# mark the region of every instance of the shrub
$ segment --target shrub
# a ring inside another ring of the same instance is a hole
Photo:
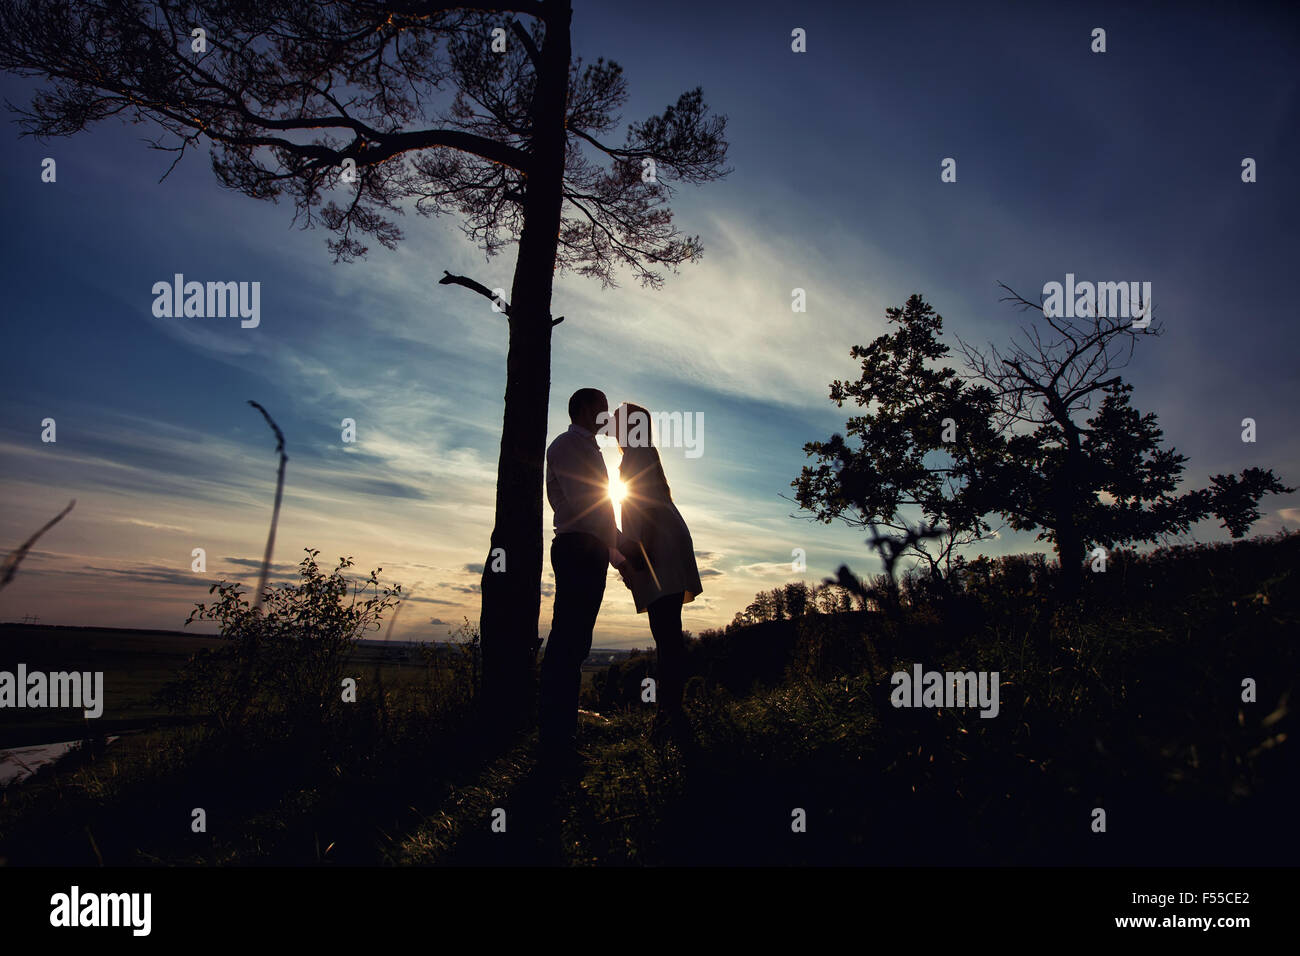
[[[317,550],[305,549],[307,553],[299,566],[299,582],[266,589],[262,607],[252,607],[237,583],[215,583],[208,592],[220,598],[213,604],[198,603],[186,621],[215,620],[227,646],[194,654],[178,678],[161,691],[162,701],[175,710],[195,710],[212,716],[221,729],[231,729],[254,719],[264,728],[279,721],[288,726],[323,723],[342,700],[341,683],[344,665],[364,631],[379,629],[382,615],[400,601],[400,585],[381,587],[375,570],[363,581],[349,581],[344,572],[354,564],[350,557],[342,558],[329,576],[316,565]]]

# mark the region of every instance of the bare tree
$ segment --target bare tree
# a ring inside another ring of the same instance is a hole
[[[1193,524],[1213,514],[1234,537],[1241,537],[1260,514],[1256,505],[1264,494],[1290,492],[1269,469],[1249,468],[1236,475],[1213,475],[1209,487],[1179,493],[1178,487],[1186,458],[1163,444],[1155,414],[1142,414],[1129,403],[1131,388],[1116,371],[1129,362],[1139,337],[1162,335],[1150,302],[1130,302],[1122,311],[1098,302],[1083,315],[1070,316],[1028,300],[1000,282],[1006,300],[1037,315],[1005,352],[991,346],[986,353],[959,340],[971,378],[992,389],[999,405],[996,426],[1001,440],[982,447],[973,469],[986,489],[983,501],[993,501],[1015,530],[1038,530],[1057,545],[1064,595],[1075,596],[1081,588],[1085,555],[1089,547],[1133,541],[1156,542],[1188,531]],[[1040,314],[1047,329],[1036,323]]]
[[[412,205],[419,214],[457,213],[464,231],[491,257],[513,242],[519,245],[505,318],[510,333],[494,523],[482,584],[483,685],[490,711],[512,725],[528,709],[538,637],[542,559],[542,486],[549,392],[552,284],[557,267],[613,284],[616,269],[627,266],[645,284],[658,287],[666,270],[701,256],[699,238],[679,235],[667,205],[673,182],[700,183],[725,175],[725,118],[711,115],[698,88],[684,94],[662,113],[629,125],[622,144],[607,142],[628,93],[620,66],[602,59],[585,66],[571,55],[569,0],[460,0],[456,2],[247,0],[88,0],[72,4],[47,0],[0,1],[0,68],[51,81],[19,115],[24,133],[41,137],[71,135],[114,115],[161,130],[151,147],[174,154],[173,167],[190,148],[210,144],[213,171],[222,185],[257,199],[289,198],[303,228],[320,223],[334,234],[328,245],[338,262],[364,256],[366,236],[391,249],[403,236],[392,219]],[[465,276],[451,281],[492,294]]]
[[[1000,281],[999,286],[1006,294],[1000,300],[1040,315],[1051,331],[1045,339],[1041,326],[1032,322],[1021,328],[1022,340],[1014,340],[1004,354],[994,345],[984,352],[957,337],[968,368],[977,379],[991,386],[999,401],[998,431],[1051,428],[1065,460],[1049,504],[1050,514],[1024,514],[1019,526],[1045,525],[1056,529],[1056,539],[1067,592],[1076,590],[1082,574],[1083,536],[1074,512],[1082,490],[1078,485],[1083,472],[1082,439],[1088,427],[1075,416],[1091,411],[1098,394],[1121,383],[1121,377],[1111,373],[1130,362],[1138,336],[1160,336],[1164,329],[1154,321],[1142,328],[1121,315],[1107,316],[1102,308],[1093,308],[1093,315],[1078,317],[1055,315],[1042,302],[1031,302]],[[1020,502],[1021,509],[1034,509],[1029,502]],[[1138,307],[1150,310],[1150,302]]]
[[[1091,410],[1095,394],[1120,382],[1120,376],[1110,374],[1130,362],[1138,336],[1160,336],[1164,330],[1158,323],[1140,326],[1121,316],[1105,316],[1102,309],[1094,309],[1095,315],[1078,317],[1057,316],[1041,302],[1028,301],[1004,283],[998,283],[1006,294],[998,300],[1038,313],[1057,336],[1044,338],[1043,331],[1035,322],[1022,327],[1023,341],[1013,341],[1005,353],[991,345],[986,353],[957,338],[969,368],[979,380],[994,386],[1001,403],[999,425],[1005,428],[1017,422],[1031,427],[1052,423],[1064,428],[1075,428],[1073,414]],[[1140,304],[1135,311],[1145,311],[1147,304]]]

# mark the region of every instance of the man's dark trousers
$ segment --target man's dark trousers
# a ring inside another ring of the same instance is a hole
[[[551,561],[556,581],[552,624],[542,664],[539,715],[540,745],[546,755],[562,754],[576,747],[577,712],[581,681],[581,665],[590,652],[595,624],[605,589],[609,549],[600,539],[586,533],[563,533],[555,536],[551,546]]]

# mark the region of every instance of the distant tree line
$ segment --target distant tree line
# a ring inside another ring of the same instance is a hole
[[[837,584],[827,583],[815,585],[798,580],[770,590],[758,592],[747,607],[735,615],[731,623],[722,629],[710,629],[701,632],[701,637],[726,633],[756,624],[771,621],[794,620],[813,614],[831,614],[870,609],[869,602]]]

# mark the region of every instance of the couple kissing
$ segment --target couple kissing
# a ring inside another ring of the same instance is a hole
[[[681,625],[682,606],[702,592],[691,535],[675,505],[652,437],[649,411],[637,405],[622,404],[611,415],[605,394],[594,388],[581,388],[570,397],[568,408],[571,424],[547,448],[545,482],[547,497],[554,512],[554,536],[549,553],[555,578],[553,617],[541,669],[540,742],[542,760],[553,765],[576,762],[577,711],[583,662],[591,651],[594,627],[603,599],[609,565],[618,571],[639,613],[646,613],[656,646],[658,662],[656,735],[669,734],[684,747],[693,746],[694,736],[682,706],[687,651]],[[597,432],[615,437],[622,455],[619,474],[625,490],[621,505],[621,530],[617,527],[605,463],[596,438]]]

